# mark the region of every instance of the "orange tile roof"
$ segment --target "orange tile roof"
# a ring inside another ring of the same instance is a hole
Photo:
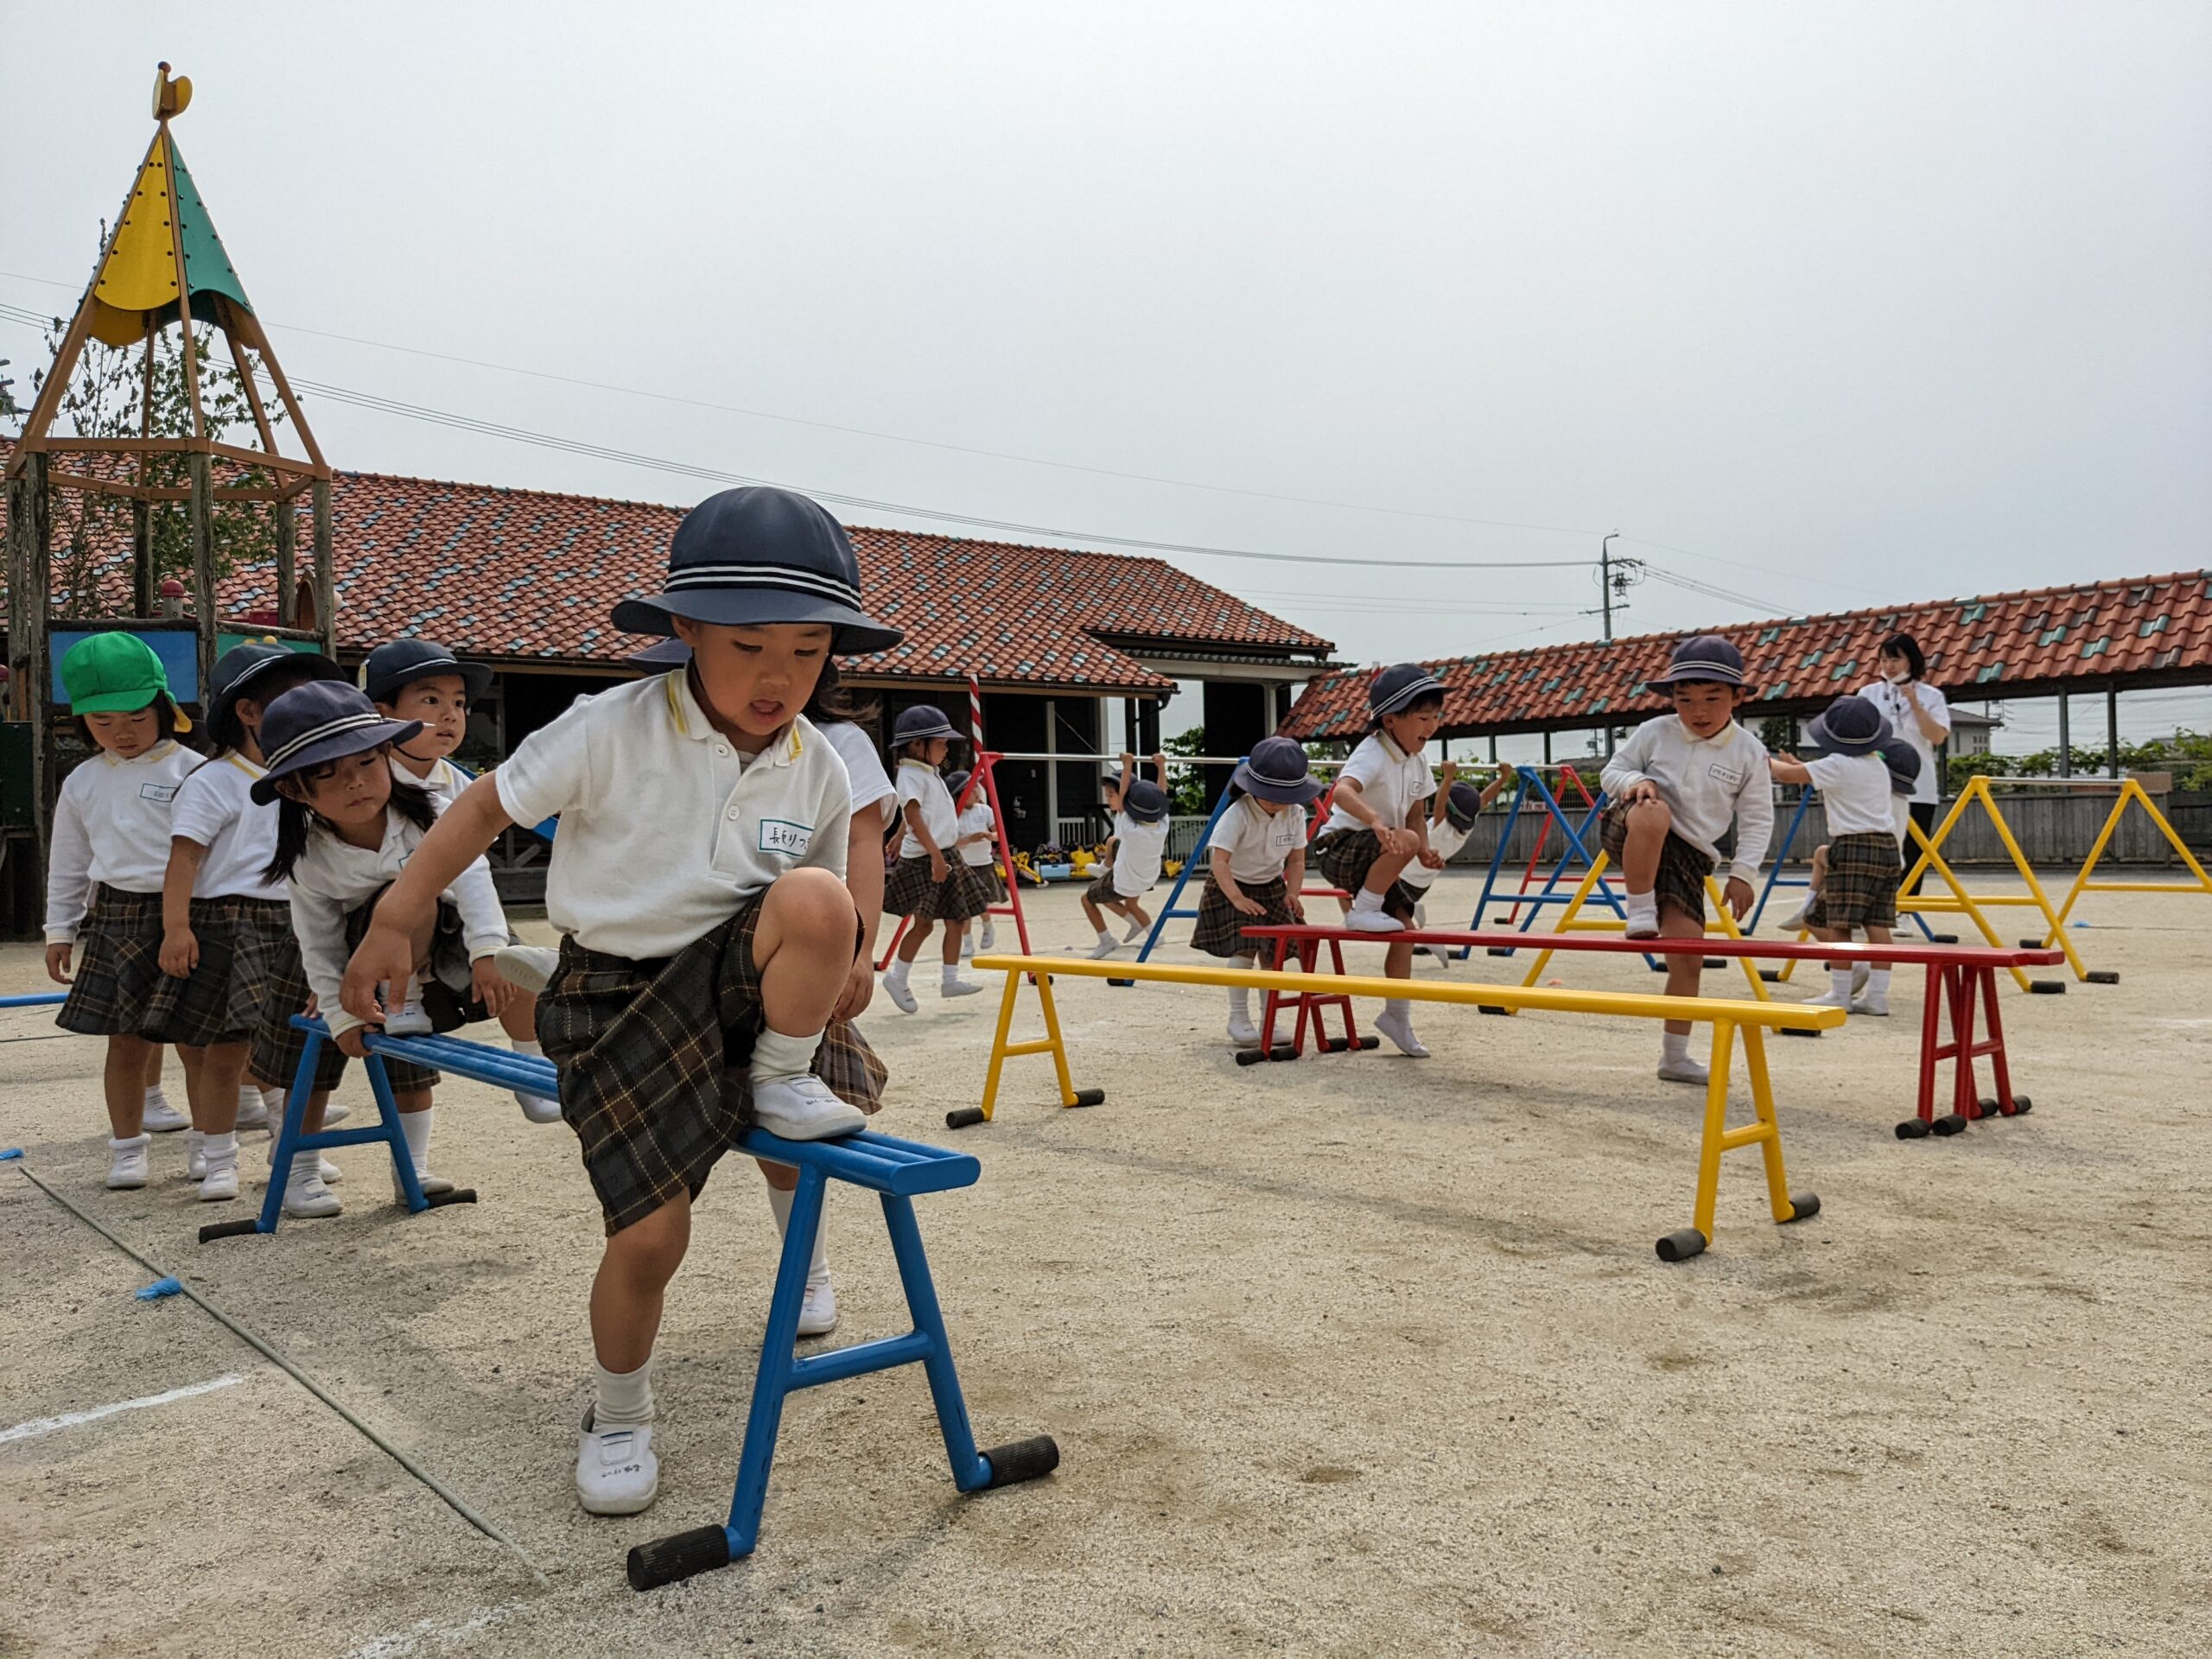
[[[1758,714],[1810,714],[1873,677],[1879,642],[1897,632],[1910,632],[1924,650],[1929,681],[1953,697],[1983,698],[2105,687],[2212,681],[2212,571],[2197,571],[1731,626],[1718,629],[1745,652]],[[1662,668],[1681,633],[1577,643],[1427,663],[1449,688],[1441,730],[1453,736],[1628,724],[1667,707],[1643,683]],[[1369,667],[1315,679],[1294,705],[1281,729],[1302,740],[1354,739],[1364,728]]]

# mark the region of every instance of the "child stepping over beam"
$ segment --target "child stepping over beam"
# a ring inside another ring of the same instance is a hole
[[[1287,737],[1262,739],[1231,776],[1231,801],[1217,821],[1210,843],[1208,875],[1199,903],[1192,944],[1195,950],[1252,968],[1259,951],[1240,931],[1246,925],[1300,924],[1305,918],[1300,891],[1303,884],[1308,809],[1325,787],[1311,772],[1303,746]],[[1229,988],[1228,1036],[1240,1048],[1256,1047],[1262,1039],[1249,1010],[1249,987],[1238,985]]]
[[[940,709],[923,703],[903,711],[894,724],[893,748],[897,759],[897,801],[906,830],[899,847],[899,859],[884,887],[883,912],[908,918],[909,927],[882,981],[886,993],[902,1012],[915,1013],[918,1005],[908,983],[911,969],[936,921],[944,924],[940,994],[946,999],[974,995],[984,987],[960,972],[961,943],[969,920],[983,912],[987,902],[968,865],[955,855],[959,825],[954,799],[941,770],[957,734]]]

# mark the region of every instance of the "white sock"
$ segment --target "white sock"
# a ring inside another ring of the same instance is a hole
[[[1355,912],[1373,912],[1381,909],[1382,896],[1370,889],[1363,887],[1352,901],[1351,909]]]
[[[1230,1018],[1249,1022],[1250,1017],[1250,988],[1244,986],[1233,986],[1228,988],[1228,995]]]
[[[320,1178],[321,1154],[312,1151],[295,1153],[285,1179],[287,1189],[294,1189],[305,1186]]]
[[[894,957],[891,965],[886,972],[885,979],[902,985],[906,982],[911,966],[910,962],[905,957]]]
[[[1097,931],[1096,939],[1101,945],[1118,944],[1109,931],[1102,928]]]
[[[543,1051],[542,1046],[535,1039],[510,1038],[511,1051],[516,1054],[536,1058],[543,1058]]]
[[[1402,1022],[1409,1018],[1410,1002],[1408,999],[1387,999],[1384,1004],[1385,1014]]]
[[[1847,1001],[1851,999],[1853,971],[1851,965],[1847,963],[1840,966],[1832,966],[1830,969],[1831,993],[1838,1001]]]
[[[237,1137],[234,1131],[220,1134],[207,1134],[203,1137],[202,1147],[207,1167],[211,1172],[219,1167],[234,1167],[237,1162]]]
[[[811,1286],[827,1282],[830,1277],[826,1256],[826,1192],[825,1203],[817,1222],[807,1282]],[[785,1190],[771,1185],[767,1189],[771,1206],[780,1236],[787,1236],[796,1189]]]
[[[1625,908],[1630,919],[1656,919],[1657,912],[1656,889],[1641,893],[1630,893],[1625,895]]]
[[[755,1039],[748,1071],[749,1079],[755,1084],[773,1080],[794,1078],[809,1073],[822,1040],[822,1031],[805,1036],[791,1036],[765,1027]]]
[[[656,1413],[651,1380],[652,1361],[650,1357],[634,1371],[614,1374],[594,1362],[595,1400],[593,1425],[594,1432],[642,1427],[654,1422]]]
[[[426,1108],[418,1112],[399,1114],[399,1122],[415,1167],[419,1173],[428,1168],[427,1155],[432,1133],[432,1109]]]
[[[989,922],[986,921],[982,928],[978,944],[980,949],[988,951],[995,948],[995,929]]]
[[[960,976],[960,969],[957,962],[942,963],[942,980],[944,984],[950,985],[958,982]]]
[[[1688,1059],[1689,1033],[1662,1031],[1662,1058],[1669,1061]]]
[[[144,1105],[149,1109],[167,1105],[162,1085],[158,1083],[145,1088],[144,1092]]]
[[[1869,995],[1885,998],[1889,990],[1891,970],[1886,967],[1875,967],[1870,972],[1866,990]]]

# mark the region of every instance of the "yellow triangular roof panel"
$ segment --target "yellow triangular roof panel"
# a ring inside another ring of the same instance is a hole
[[[194,297],[194,317],[211,323],[216,320],[206,296],[220,293],[250,311],[246,298],[166,128],[156,133],[123,209],[122,218],[94,283],[92,334],[110,346],[124,346],[143,339],[149,321],[157,327],[175,320],[181,291],[188,287]],[[178,270],[176,223],[181,219],[186,267]]]

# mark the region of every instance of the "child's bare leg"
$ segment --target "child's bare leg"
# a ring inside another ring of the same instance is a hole
[[[1622,864],[1626,891],[1632,895],[1649,894],[1654,890],[1666,838],[1671,829],[1671,811],[1662,801],[1649,800],[1636,803],[1628,809]]]
[[[944,925],[941,959],[947,970],[957,969],[960,960],[961,945],[967,926],[966,921],[947,921]]]
[[[901,963],[910,964],[917,959],[920,949],[931,931],[933,924],[929,918],[914,918],[898,947],[897,957]]]
[[[1691,1021],[1670,1020],[1662,1024],[1662,1055],[1657,1074],[1663,1080],[1703,1084],[1709,1078],[1707,1065],[1689,1057],[1688,1047]],[[1666,956],[1666,990],[1671,995],[1694,997],[1700,992],[1703,958],[1700,952],[1682,952]],[[1706,932],[1701,918],[1694,918],[1675,906],[1667,906],[1659,912],[1659,937],[1665,938],[1692,938],[1702,941]]]
[[[676,1198],[640,1220],[609,1236],[590,1293],[589,1314],[595,1358],[603,1370],[619,1374],[636,1372],[649,1361],[661,1320],[665,1290],[687,1251],[690,1226],[690,1201],[687,1195]]]
[[[125,1141],[142,1134],[148,1077],[159,1076],[160,1046],[131,1034],[118,1033],[109,1036],[103,1078],[105,1096],[111,1120],[111,1137]]]
[[[1808,890],[1810,893],[1817,895],[1825,884],[1829,858],[1830,849],[1828,843],[1822,843],[1816,847],[1812,859]]]
[[[1412,1030],[1409,999],[1392,998],[1385,1001],[1384,1010],[1373,1022],[1378,1033],[1386,1037],[1403,1053],[1416,1058],[1427,1058],[1429,1052]],[[1386,948],[1385,976],[1399,979],[1410,979],[1414,950],[1411,944],[1394,941]]]
[[[531,1052],[537,1052],[535,1021],[537,998],[536,994],[518,990],[498,1018],[502,1029],[513,1044],[532,1044]]]
[[[1082,894],[1080,901],[1085,917],[1094,931],[1103,933],[1107,931],[1104,919],[1098,906],[1087,890]]]
[[[1402,855],[1380,854],[1370,865],[1363,882],[1363,891],[1385,897],[1392,886],[1417,856],[1417,853],[1408,852]]]
[[[762,1011],[769,1031],[795,1037],[820,1036],[843,988],[852,964],[857,931],[856,915],[851,896],[840,880],[825,869],[795,869],[775,880],[765,896],[753,941],[753,961],[760,976]],[[928,930],[923,923],[908,934],[912,940]]]
[[[194,1127],[206,1135],[234,1133],[239,1105],[239,1089],[249,1052],[247,1044],[229,1043],[179,1051],[184,1056],[189,1106]]]

